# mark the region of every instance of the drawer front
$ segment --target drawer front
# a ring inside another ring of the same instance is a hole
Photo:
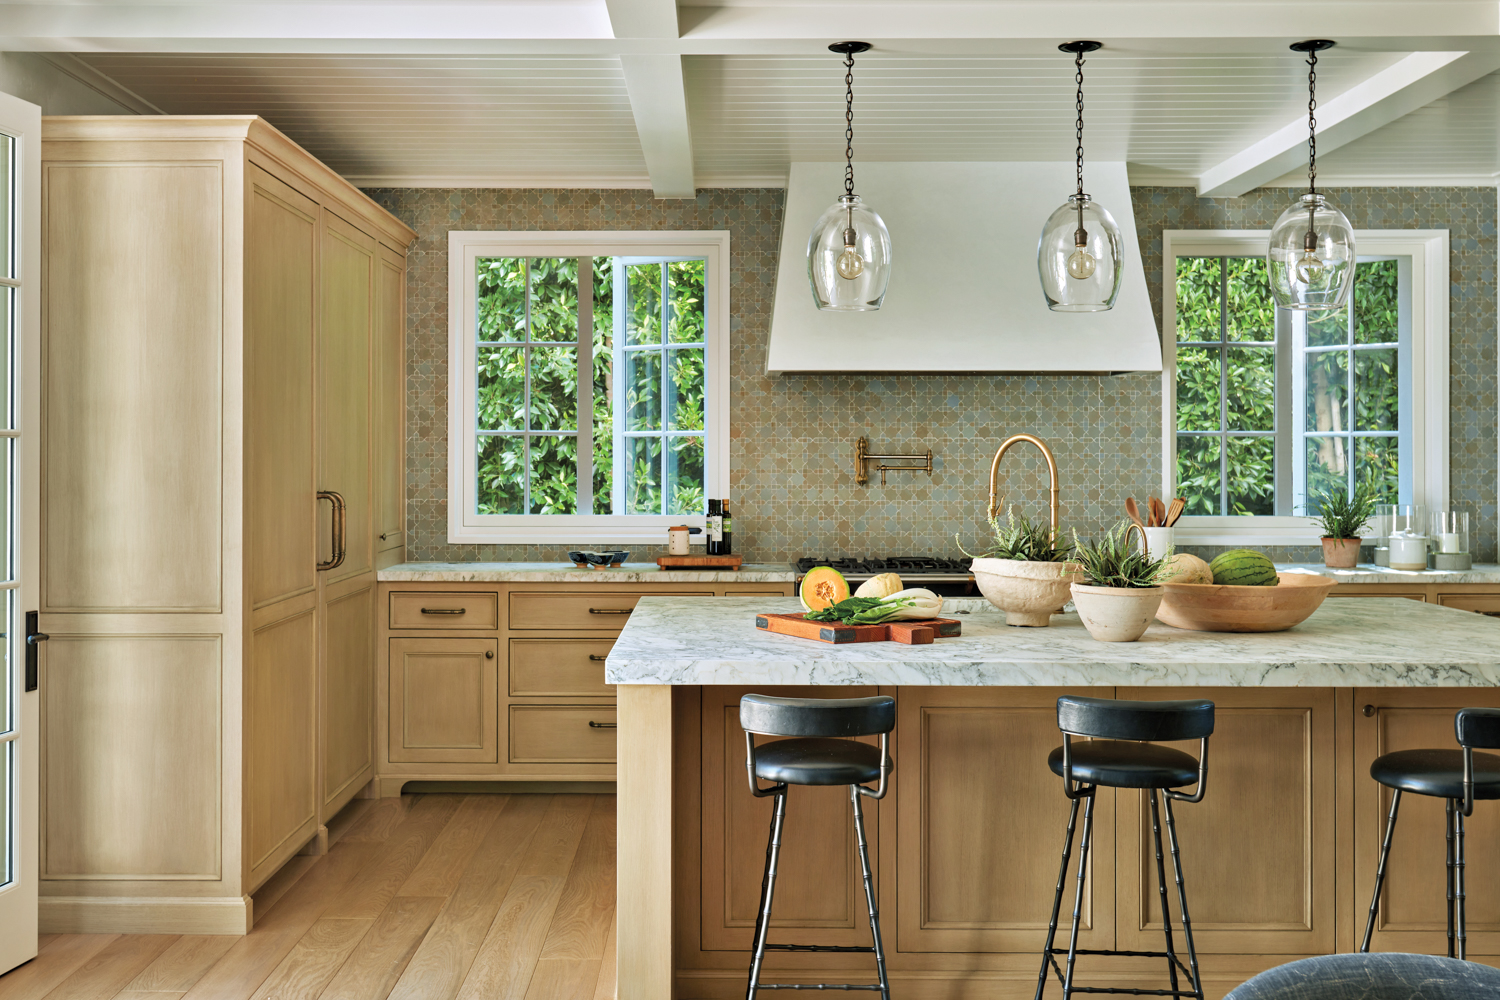
[[[493,638],[391,638],[389,650],[389,760],[393,762],[438,762],[497,763],[498,641]]]
[[[510,710],[510,762],[515,763],[614,763],[616,759],[616,713],[613,706],[512,706]]]
[[[617,632],[622,629],[637,601],[644,596],[713,596],[709,594],[655,594],[649,595],[621,590],[580,593],[515,592],[510,595],[510,626],[512,630],[536,629],[605,630]]]
[[[568,696],[614,697],[614,686],[605,683],[605,658],[613,644],[612,638],[595,639],[511,639],[509,643],[509,694],[514,697],[539,697]]]
[[[1448,594],[1441,594],[1438,599],[1441,605],[1492,616],[1500,616],[1500,595]]]
[[[496,630],[499,626],[497,593],[473,592],[391,592],[389,596],[389,620],[391,629],[441,629]]]

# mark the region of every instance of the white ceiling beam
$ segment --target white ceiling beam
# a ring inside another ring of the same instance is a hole
[[[677,39],[680,34],[676,0],[605,0],[615,38],[660,38]]]
[[[1316,111],[1318,152],[1330,152],[1500,68],[1500,57],[1492,50],[1483,52],[1414,52],[1341,94],[1320,103]],[[1308,134],[1306,116],[1301,117],[1200,174],[1197,184],[1199,197],[1237,197],[1306,163]]]
[[[620,57],[632,111],[654,194],[658,198],[694,198],[696,194],[691,137],[681,56],[669,54],[625,54]]]

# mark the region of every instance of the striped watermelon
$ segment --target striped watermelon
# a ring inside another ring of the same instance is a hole
[[[1248,549],[1237,549],[1218,555],[1210,564],[1214,584],[1222,585],[1257,586],[1276,586],[1279,579],[1271,559],[1261,552]]]

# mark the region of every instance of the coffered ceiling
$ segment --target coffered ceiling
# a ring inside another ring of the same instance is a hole
[[[856,155],[864,160],[1068,160],[1073,152],[1072,64],[1056,43],[1080,36],[1105,42],[1086,67],[1088,155],[1130,163],[1132,181],[1192,185],[1207,195],[1232,195],[1264,183],[1295,183],[1305,158],[1306,66],[1285,46],[1302,37],[1331,37],[1341,43],[1319,61],[1320,175],[1326,183],[1495,183],[1500,153],[1500,3],[1465,0],[1095,0],[677,0],[361,0],[357,2],[97,0],[0,4],[0,49],[39,51],[145,112],[260,114],[360,184],[649,186],[667,198],[715,185],[780,184],[790,162],[842,158],[843,67],[825,44],[848,37],[875,43],[856,66]]]

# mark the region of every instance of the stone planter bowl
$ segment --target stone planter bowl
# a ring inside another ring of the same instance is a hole
[[[1164,587],[1136,588],[1100,587],[1074,582],[1071,586],[1072,599],[1082,622],[1094,639],[1109,642],[1137,641],[1144,633],[1156,615],[1164,597]]]
[[[971,570],[982,594],[995,607],[1005,612],[1007,625],[1041,627],[1049,625],[1051,615],[1061,610],[1070,598],[1069,586],[1080,578],[1081,566],[1072,562],[1043,562],[990,558],[974,558]]]

